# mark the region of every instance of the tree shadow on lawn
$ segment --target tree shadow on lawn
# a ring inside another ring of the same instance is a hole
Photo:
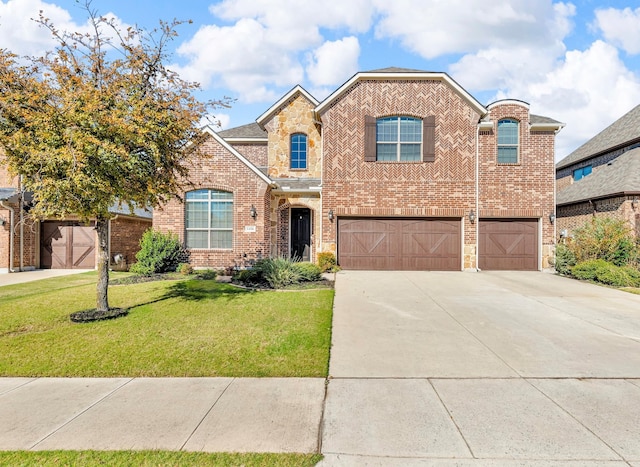
[[[182,281],[171,285],[165,294],[157,300],[150,302],[153,303],[172,298],[180,298],[185,300],[196,301],[220,299],[227,301],[233,300],[243,295],[255,293],[255,291],[218,283],[213,284],[199,283],[191,281]]]

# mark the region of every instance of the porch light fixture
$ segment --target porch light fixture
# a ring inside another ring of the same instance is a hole
[[[254,205],[252,203],[249,214],[255,220],[257,216],[257,211]]]
[[[2,216],[0,214],[0,226],[4,226],[6,223],[6,219]]]
[[[473,209],[469,212],[469,219],[472,224],[474,224],[476,219],[476,215]]]
[[[554,212],[551,212],[549,215],[549,220],[551,224],[555,224],[554,223],[556,219],[556,216]]]
[[[334,219],[334,213],[332,209],[331,208],[328,212],[328,217],[329,221],[333,221]]]

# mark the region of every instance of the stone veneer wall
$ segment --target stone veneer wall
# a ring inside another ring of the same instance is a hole
[[[272,255],[277,256],[289,256],[290,252],[290,237],[289,233],[290,213],[290,208],[309,208],[311,212],[311,262],[315,262],[320,246],[320,231],[321,223],[317,216],[321,214],[321,201],[319,195],[271,193],[271,247]]]
[[[265,126],[268,132],[268,175],[273,178],[321,178],[322,157],[321,138],[319,127],[314,120],[313,110],[315,106],[301,94],[297,94],[294,98],[281,108]],[[307,170],[291,170],[290,165],[290,136],[295,133],[304,133],[308,136]]]

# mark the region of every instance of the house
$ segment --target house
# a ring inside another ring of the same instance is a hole
[[[0,163],[0,273],[15,272],[36,269],[93,269],[97,263],[97,239],[93,222],[83,223],[76,219],[48,219],[40,222],[30,216],[28,212],[32,198],[31,193],[22,191],[19,178],[10,176],[4,166]],[[112,266],[122,268],[134,262],[142,233],[152,226],[152,212],[139,208],[132,213],[115,205],[111,210],[113,217],[110,221],[110,255]],[[114,257],[118,256],[117,265]]]
[[[604,216],[627,221],[632,229],[640,236],[640,104],[556,164],[557,206],[557,227],[560,237],[571,236],[572,232],[595,216]]]
[[[314,262],[320,252],[334,252],[342,269],[410,270],[543,269],[549,266],[555,242],[554,209],[554,140],[563,123],[529,113],[529,104],[518,100],[504,100],[484,106],[445,73],[391,68],[357,73],[321,102],[297,85],[250,124],[219,132],[207,127],[193,149],[198,152],[181,195],[154,212],[154,228],[177,233],[189,249],[193,267],[245,267],[265,256],[294,256]]]

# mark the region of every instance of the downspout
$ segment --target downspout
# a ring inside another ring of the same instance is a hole
[[[476,214],[475,229],[475,255],[476,271],[480,273],[479,262],[479,224],[480,220],[479,203],[479,146],[480,126],[478,123],[476,131],[476,149],[475,172],[475,210]]]
[[[321,134],[320,157],[321,170],[320,183],[320,206],[321,204],[320,212],[319,233],[320,237],[319,242],[319,252],[324,252],[323,245],[323,234],[324,212],[324,200],[323,193],[324,189],[323,185],[324,179],[324,132],[321,124],[319,125]]]
[[[20,175],[19,180],[19,185],[20,195],[19,199],[20,215],[20,241],[19,254],[20,258],[19,263],[20,264],[19,269],[22,272],[24,269],[24,192],[22,188],[22,175]]]
[[[10,230],[9,253],[9,272],[11,273],[15,272],[13,262],[14,264],[14,220],[15,212],[13,208],[5,204],[3,200],[0,200],[0,206],[10,211],[11,218],[10,219]]]

